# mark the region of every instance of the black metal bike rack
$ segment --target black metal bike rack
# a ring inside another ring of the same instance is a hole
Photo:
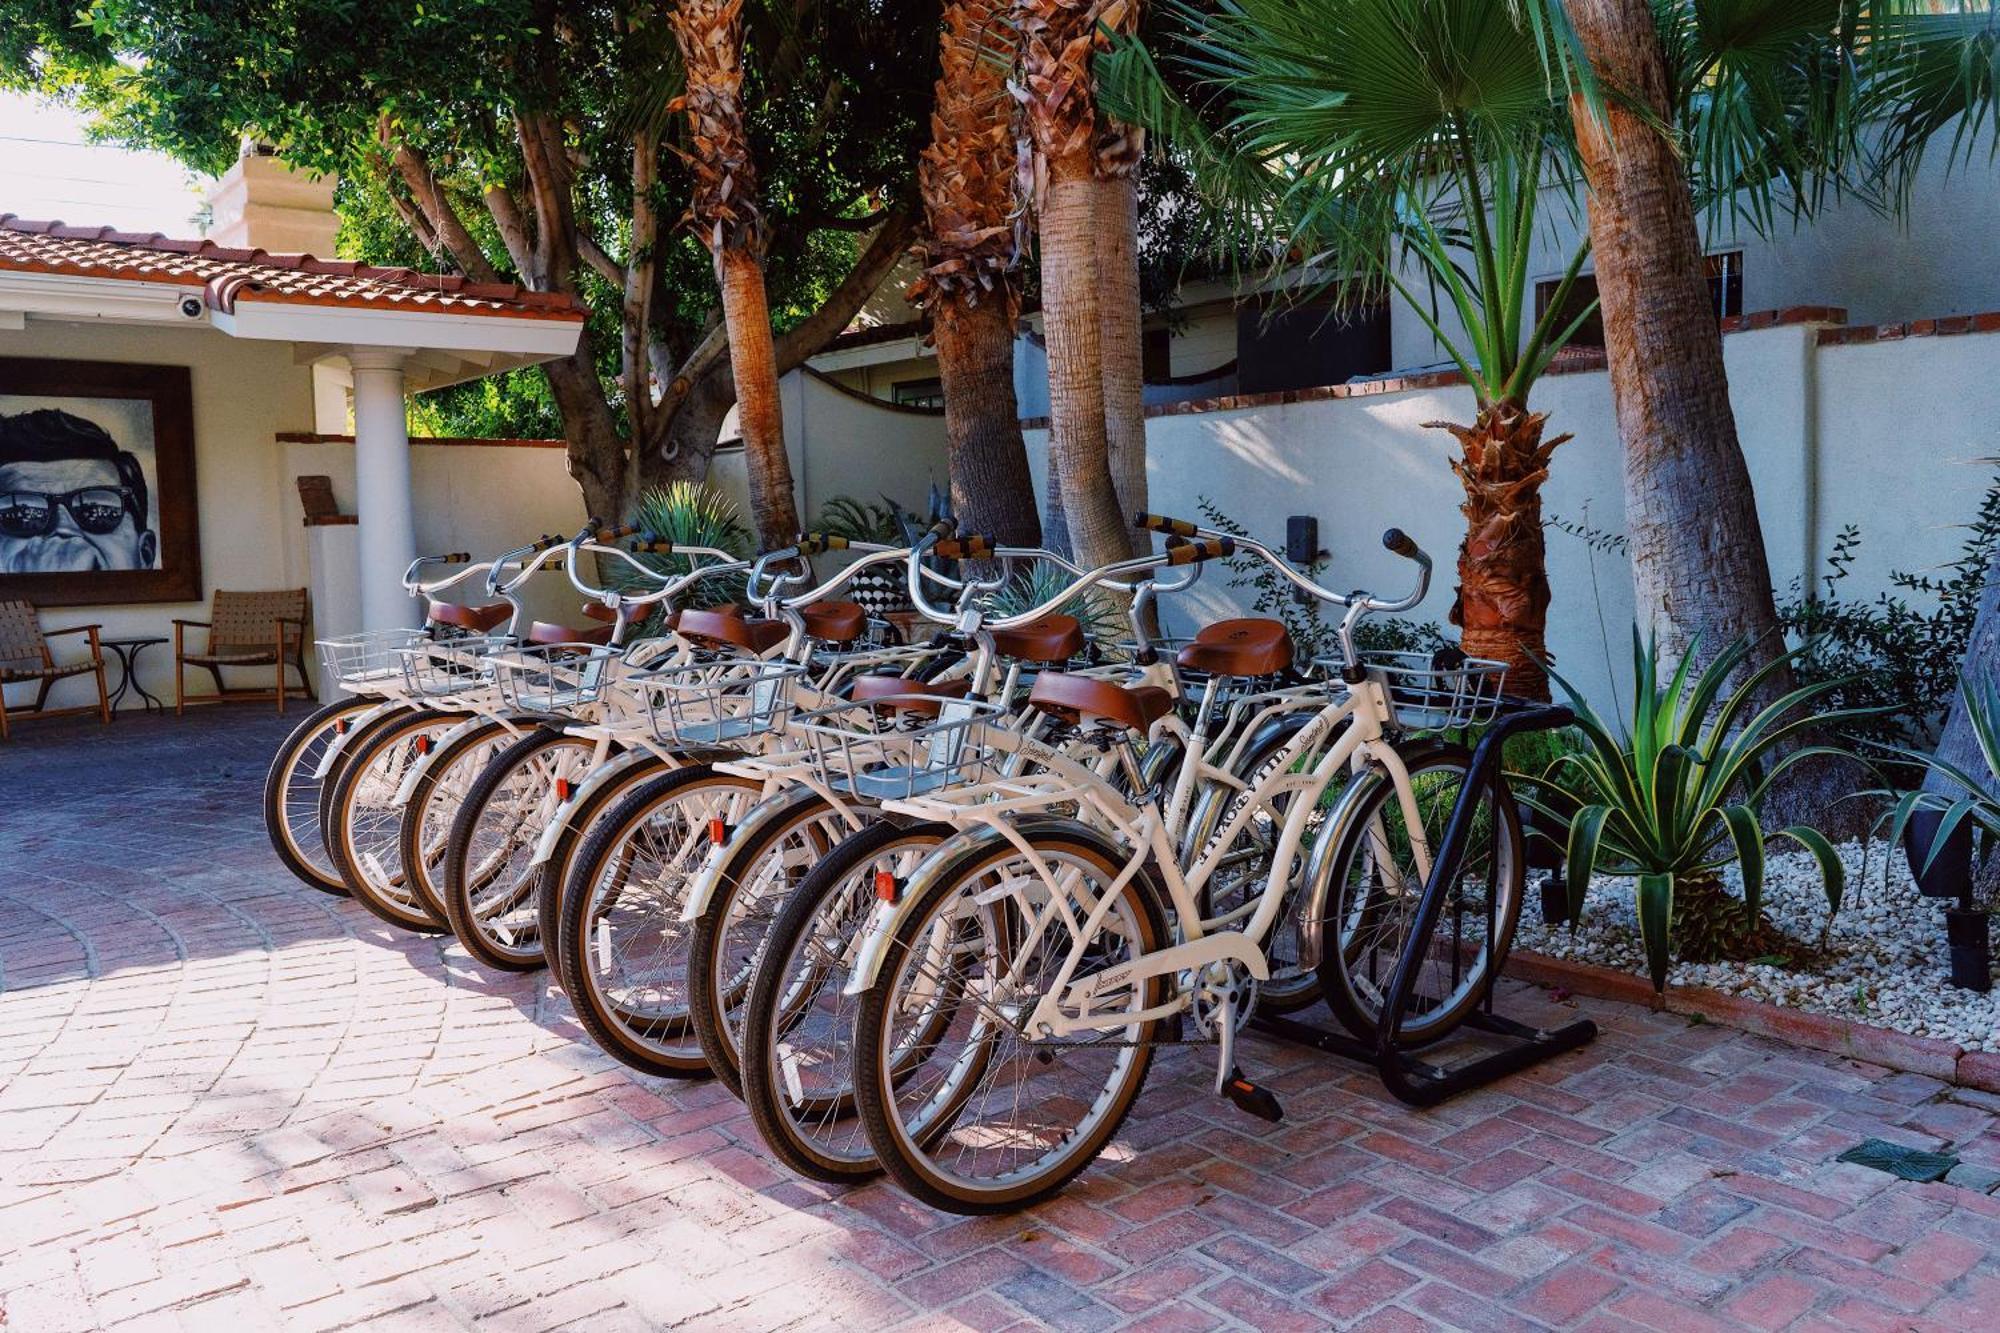
[[[1463,1025],[1477,1032],[1506,1039],[1511,1043],[1496,1051],[1453,1065],[1436,1065],[1418,1057],[1397,1039],[1401,1019],[1416,998],[1415,987],[1443,914],[1445,901],[1462,868],[1483,793],[1490,791],[1498,800],[1511,800],[1501,770],[1501,747],[1512,736],[1560,728],[1575,720],[1569,708],[1509,699],[1475,747],[1470,767],[1443,835],[1411,929],[1392,975],[1373,1043],[1275,1015],[1254,1017],[1251,1026],[1268,1034],[1375,1066],[1388,1090],[1406,1104],[1427,1107],[1585,1045],[1597,1036],[1597,1024],[1585,1018],[1556,1028],[1536,1028],[1493,1012],[1493,992],[1500,970],[1489,969],[1480,1003]],[[1490,940],[1495,894],[1486,894]]]

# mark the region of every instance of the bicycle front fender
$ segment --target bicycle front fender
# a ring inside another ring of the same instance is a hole
[[[417,785],[432,766],[453,747],[455,742],[479,728],[498,722],[504,729],[517,736],[521,733],[511,719],[474,714],[440,736],[422,753],[406,774],[395,795],[392,805],[397,808],[407,807],[415,792]]]
[[[611,757],[603,764],[594,769],[572,793],[567,801],[561,802],[537,839],[531,862],[532,866],[545,865],[553,855],[557,843],[571,824],[579,810],[592,801],[598,791],[639,763],[658,760],[658,756],[645,749],[633,749]]]
[[[358,735],[377,719],[410,706],[400,699],[381,703],[347,721],[345,729],[339,732],[322,753],[313,774],[315,781],[324,781],[352,738]]]
[[[842,993],[857,997],[875,983],[894,938],[929,889],[941,881],[961,877],[971,864],[991,853],[996,847],[1011,842],[1007,835],[992,826],[982,825],[958,832],[938,845],[914,870],[899,890],[895,903],[877,902],[857,941],[852,969]],[[1014,826],[1016,834],[1024,838],[1055,831],[1067,831],[1102,842],[1104,831],[1075,820],[1057,817],[1019,820]]]
[[[725,875],[744,872],[748,866],[738,864],[744,857],[745,850],[755,844],[767,830],[791,816],[801,808],[813,804],[826,805],[824,799],[811,789],[794,787],[762,801],[730,832],[728,842],[713,847],[689,887],[680,916],[682,923],[693,923],[706,911]]]

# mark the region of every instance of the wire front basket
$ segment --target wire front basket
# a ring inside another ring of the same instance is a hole
[[[786,735],[800,741],[821,782],[835,791],[876,801],[908,799],[944,788],[981,782],[994,762],[994,751],[989,741],[989,725],[1008,712],[1002,705],[981,701],[911,694],[840,704],[796,716],[785,725]]]
[[[622,649],[598,645],[561,644],[507,650],[492,655],[493,678],[503,702],[514,711],[537,715],[559,715],[598,701],[622,664]]]
[[[772,731],[790,711],[795,684],[805,671],[803,664],[730,657],[712,661],[672,667],[626,678],[643,698],[654,737],[663,744],[677,749],[708,747]]]
[[[377,630],[317,640],[317,647],[324,667],[342,688],[355,692],[372,692],[386,686],[406,687],[405,653],[411,650],[432,650],[467,654],[475,658],[496,645],[508,642],[505,638],[474,635],[458,635],[447,638],[437,633],[437,627]]]
[[[398,654],[403,687],[412,696],[439,699],[491,684],[493,677],[491,655],[510,646],[512,640],[497,636],[463,636],[447,639],[424,639],[401,649]]]
[[[1443,730],[1482,726],[1493,719],[1501,702],[1506,666],[1500,661],[1467,657],[1452,649],[1441,649],[1435,653],[1374,651],[1361,653],[1364,665],[1387,688],[1398,725],[1409,730]]]

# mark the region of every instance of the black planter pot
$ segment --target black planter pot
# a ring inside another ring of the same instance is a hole
[[[1569,920],[1568,886],[1564,873],[1564,847],[1567,837],[1567,827],[1548,827],[1549,821],[1531,806],[1520,805],[1527,869],[1549,871],[1541,886],[1541,907],[1544,923],[1548,925],[1563,924]]]
[[[1945,911],[1949,954],[1950,979],[1953,985],[1981,993],[1991,991],[1991,968],[1990,915],[1981,909],[1949,908]]]
[[[1912,812],[1904,831],[1902,848],[1922,896],[1958,900],[1962,907],[1969,906],[1972,887],[1972,821],[1962,820],[1934,861],[1929,858],[1944,811],[1919,809]]]

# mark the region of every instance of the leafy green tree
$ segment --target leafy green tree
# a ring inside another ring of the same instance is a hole
[[[703,475],[735,393],[708,248],[680,222],[694,192],[679,59],[664,3],[587,0],[95,0],[78,26],[75,0],[14,0],[0,45],[0,80],[69,98],[96,112],[114,138],[164,150],[201,170],[223,170],[246,132],[276,143],[294,166],[343,172],[364,216],[347,237],[369,259],[412,258],[468,275],[578,296],[593,313],[576,353],[542,367],[543,392],[462,391],[449,417],[521,431],[560,422],[574,475],[593,513],[622,514],[644,489]],[[936,5],[916,0],[754,0],[746,6],[744,115],[757,162],[768,255],[766,272],[779,373],[799,365],[836,335],[880,284],[909,242],[913,216],[912,164],[929,105]]]

